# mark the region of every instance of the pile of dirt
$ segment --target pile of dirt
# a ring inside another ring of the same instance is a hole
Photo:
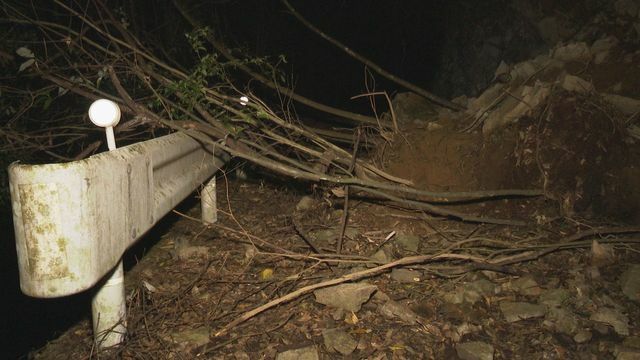
[[[430,108],[426,101],[413,94],[398,94],[394,100],[395,116],[402,130],[379,155],[385,168],[395,175],[409,179],[421,188],[437,191],[461,191],[538,188],[543,189],[547,198],[556,202],[561,215],[611,219],[628,223],[640,221],[640,185],[637,181],[640,171],[640,101],[637,97],[640,90],[640,51],[630,51],[615,37],[605,36],[591,44],[573,43],[556,47],[547,55],[513,65],[502,63],[496,71],[494,84],[476,98],[461,97],[455,100],[469,108],[463,115]]]
[[[611,116],[617,112],[608,103],[597,97],[558,90],[536,117],[526,117],[485,137],[479,132],[461,132],[459,122],[445,119],[431,122],[425,127],[410,130],[396,137],[391,148],[384,153],[384,167],[391,173],[410,180],[420,188],[435,191],[461,191],[544,188],[547,198],[556,201],[562,214],[568,216],[606,217],[630,223],[640,221],[640,185],[637,181],[640,175],[640,147],[623,126],[622,122]]]

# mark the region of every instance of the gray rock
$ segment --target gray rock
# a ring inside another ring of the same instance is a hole
[[[592,333],[590,331],[586,330],[580,330],[574,335],[573,340],[578,344],[586,343],[586,342],[590,341],[592,337]]]
[[[314,346],[309,346],[302,348],[289,350],[276,355],[276,360],[319,360],[320,358],[318,354],[317,348]]]
[[[335,321],[339,321],[345,317],[346,310],[339,308],[335,308],[333,312],[332,313],[332,317]]]
[[[570,296],[570,292],[565,289],[549,289],[542,293],[538,301],[541,304],[545,305],[549,307],[557,307],[561,306],[568,300]]]
[[[621,276],[619,282],[623,292],[629,299],[633,301],[640,302],[640,264],[634,264],[629,267]]]
[[[592,329],[601,335],[608,335],[610,332],[611,327],[604,323],[597,322],[597,323],[592,326]]]
[[[199,258],[200,259],[209,259],[209,252],[210,248],[206,246],[200,246],[188,245],[186,246],[179,246],[174,249],[174,253],[175,257],[182,261]]]
[[[592,282],[586,279],[585,276],[584,269],[580,269],[573,273],[574,277],[567,280],[567,288],[572,289],[572,300],[576,305],[577,309],[578,308],[585,303],[591,303],[591,295],[593,291],[592,286]]]
[[[413,283],[421,281],[422,275],[419,271],[399,268],[394,268],[391,273],[391,279],[398,282],[403,283]]]
[[[513,66],[510,72],[511,81],[512,85],[514,82],[521,83],[528,79],[533,75],[539,70],[539,66],[533,61],[524,61],[519,63],[518,63]]]
[[[602,267],[607,266],[613,264],[616,260],[615,252],[613,245],[609,244],[602,244],[594,239],[592,240],[591,255],[591,262],[592,266],[597,267]]]
[[[186,344],[194,346],[203,346],[209,342],[209,335],[211,331],[209,327],[203,326],[193,329],[189,329],[174,333],[170,335],[172,341],[178,344]]]
[[[309,232],[309,236],[318,244],[326,245],[327,244],[336,244],[339,233],[334,229],[325,229],[321,230]]]
[[[579,325],[579,321],[577,316],[572,312],[564,308],[550,308],[546,318],[553,322],[555,330],[561,333],[569,335],[573,335],[577,333]]]
[[[312,208],[315,202],[314,198],[310,196],[303,196],[300,200],[296,206],[296,210],[298,211],[302,211],[307,210]]]
[[[371,259],[377,262],[383,263],[384,264],[389,263],[393,259],[391,255],[389,254],[387,249],[383,247],[383,248],[379,249],[376,253],[371,256]]]
[[[234,353],[234,359],[237,360],[250,360],[250,356],[245,352],[240,350]]]
[[[392,105],[395,111],[396,118],[400,125],[404,125],[413,123],[417,121],[423,121],[436,113],[433,106],[426,100],[420,96],[411,92],[397,93],[392,100]]]
[[[406,252],[414,254],[417,252],[421,241],[419,236],[414,235],[410,234],[406,234],[398,233],[395,238],[395,242],[400,248]]]
[[[596,40],[592,45],[591,48],[591,52],[594,54],[601,52],[609,51],[613,49],[619,44],[619,40],[615,37],[613,36],[610,36]]]
[[[337,240],[340,235],[340,229],[329,228],[329,229],[318,230],[310,232],[309,235],[312,239],[320,245],[325,244],[331,245],[336,244]],[[344,234],[345,238],[353,239],[357,236],[358,232],[355,228],[351,227],[347,227]]]
[[[526,319],[540,317],[544,316],[546,312],[545,306],[530,303],[520,302],[512,302],[504,301],[500,303],[500,308],[503,315],[508,322],[515,322]]]
[[[355,312],[359,311],[362,304],[368,300],[373,292],[377,290],[377,286],[363,282],[361,283],[352,283],[342,284],[313,291],[317,302],[332,307]]]
[[[625,336],[629,335],[629,318],[617,310],[612,308],[603,307],[599,309],[591,315],[590,319],[595,321],[609,325],[613,327],[616,333]]]
[[[489,135],[494,131],[516,121],[522,117],[531,114],[533,109],[537,108],[539,104],[543,103],[550,94],[550,89],[549,85],[537,81],[533,86],[521,86],[512,92],[521,100],[517,100],[512,97],[504,99],[497,108],[493,110],[489,113],[484,121],[485,122],[482,128],[482,134]]]
[[[434,131],[442,129],[443,127],[442,125],[436,122],[428,122],[427,125],[427,130],[430,131]]]
[[[378,311],[384,316],[391,319],[397,318],[410,325],[417,323],[419,316],[414,312],[407,306],[398,302],[390,300],[378,308]]]
[[[530,296],[537,296],[541,294],[542,290],[539,286],[537,282],[530,276],[523,276],[509,283],[512,290],[520,294]]]
[[[358,342],[350,335],[342,329],[336,328],[334,329],[327,329],[322,332],[324,343],[327,350],[332,351],[336,351],[343,355],[349,355],[357,348]]]
[[[619,40],[612,36],[611,36],[597,40],[592,44],[591,49],[591,53],[594,54],[594,64],[601,64],[610,58],[612,50],[619,44]]]
[[[391,300],[391,299],[387,294],[382,291],[379,290],[375,292],[372,298],[376,301],[380,303],[383,303]]]
[[[623,312],[625,311],[625,307],[615,300],[606,294],[603,294],[599,296],[599,300],[600,306],[605,307],[610,307],[618,310],[619,311]]]
[[[577,76],[569,74],[565,74],[560,80],[560,86],[565,90],[569,92],[574,92],[578,93],[583,94],[590,92],[594,90],[593,84]]]
[[[476,341],[471,342],[461,343],[456,345],[456,351],[459,358],[463,360],[492,360],[494,357],[494,349],[492,345],[482,342]]]
[[[496,295],[496,285],[492,282],[486,279],[481,279],[465,284],[464,289],[470,291],[475,291],[479,294],[484,297],[490,297]]]
[[[640,350],[640,336],[630,336],[624,339],[622,346],[629,348],[638,349]]]
[[[359,233],[357,229],[352,227],[347,227],[345,230],[344,236],[350,239],[355,239],[358,234]]]
[[[497,286],[487,279],[480,279],[475,281],[465,284],[456,288],[453,292],[447,293],[443,295],[444,301],[454,304],[468,303],[473,304],[485,298],[493,297],[496,294]]]
[[[443,299],[446,303],[455,304],[460,304],[464,302],[465,300],[464,293],[465,295],[464,289],[461,287],[457,287],[454,291],[446,293],[442,295]]]
[[[634,114],[640,110],[640,100],[619,95],[615,94],[601,94],[605,100],[613,105],[625,115],[629,116]]]
[[[479,111],[485,111],[484,108],[489,108],[496,98],[498,98],[503,91],[501,84],[494,84],[484,91],[481,95],[476,98],[471,100],[468,106],[467,113],[469,114],[473,114]]]
[[[452,342],[457,343],[466,335],[474,333],[478,333],[482,331],[482,326],[478,325],[474,325],[467,322],[465,322],[458,326],[454,326],[449,329],[445,329],[443,333],[447,338],[451,339]]]
[[[616,360],[640,360],[640,351],[636,349],[632,349],[622,348],[618,350],[616,356]]]
[[[589,61],[591,57],[591,53],[589,47],[583,42],[576,43],[571,43],[564,46],[559,47],[555,49],[553,56],[556,59],[567,62],[576,61]]]

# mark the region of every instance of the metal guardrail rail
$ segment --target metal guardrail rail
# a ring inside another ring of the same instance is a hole
[[[223,166],[228,158],[226,154],[214,154],[212,144],[203,144],[187,133],[173,134],[109,151],[82,160],[59,164],[29,165],[14,163],[8,168],[21,288],[26,295],[43,298],[59,297],[78,293],[99,284],[100,288],[92,301],[94,334],[100,348],[122,343],[126,331],[124,291],[121,259],[124,252],[158,221]],[[216,221],[215,192],[215,179],[211,179],[201,192],[203,221],[211,223]]]

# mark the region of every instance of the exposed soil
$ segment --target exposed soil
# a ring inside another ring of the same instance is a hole
[[[536,118],[529,117],[486,137],[479,132],[461,133],[459,120],[438,120],[437,127],[423,126],[409,129],[394,139],[394,147],[384,155],[384,165],[390,172],[411,180],[419,187],[434,191],[464,191],[500,189],[544,188],[546,197],[559,202],[559,210],[564,215],[578,214],[584,217],[604,217],[630,223],[640,220],[640,196],[635,182],[640,174],[638,145],[627,133],[620,120],[624,118],[598,97],[559,91]]]

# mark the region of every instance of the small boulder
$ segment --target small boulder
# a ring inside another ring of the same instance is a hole
[[[345,356],[350,355],[357,348],[358,342],[350,335],[342,329],[336,328],[334,329],[327,329],[323,330],[322,334],[325,346],[327,350],[332,351],[336,351],[341,354]]]
[[[403,251],[408,253],[415,254],[418,250],[420,242],[420,237],[412,234],[403,234],[401,233],[396,235],[395,242]]]
[[[571,336],[575,334],[579,331],[579,321],[577,316],[571,311],[564,308],[551,308],[548,313],[546,318],[552,324],[554,329],[558,332]]]
[[[615,255],[613,246],[608,244],[600,244],[597,240],[593,240],[591,250],[591,262],[592,266],[597,267],[601,267],[613,264],[615,261]]]
[[[547,290],[540,295],[538,302],[549,307],[558,307],[563,305],[570,297],[570,293],[568,290],[560,288],[561,289],[551,289]]]
[[[419,316],[414,312],[407,306],[401,303],[392,300],[388,301],[379,308],[379,312],[384,316],[391,319],[397,318],[410,325],[412,325],[418,322]]]
[[[508,283],[510,289],[520,294],[528,296],[537,296],[541,294],[542,290],[537,283],[533,277],[529,276],[524,276]]]
[[[588,93],[594,90],[594,86],[589,82],[577,76],[571,75],[566,73],[560,80],[560,86],[565,90],[570,92],[574,92],[582,94]]]
[[[522,320],[544,316],[546,312],[545,306],[541,305],[534,304],[522,302],[514,302],[504,301],[500,303],[500,308],[503,315],[508,322],[516,322]]]
[[[492,345],[483,342],[477,341],[470,342],[460,343],[456,345],[456,352],[459,358],[463,360],[492,360],[494,357],[494,349]]]
[[[591,53],[589,47],[583,42],[579,42],[577,43],[573,43],[562,46],[555,49],[553,56],[556,59],[567,62],[575,61],[584,62],[588,62],[591,58]]]
[[[617,310],[612,308],[604,307],[599,309],[591,315],[590,319],[595,321],[609,325],[613,327],[614,331],[620,335],[627,336],[629,335],[629,318]]]
[[[309,346],[304,348],[294,349],[288,350],[283,352],[276,355],[276,360],[319,360],[320,358],[318,354],[317,348],[314,346]]]
[[[626,116],[630,116],[640,111],[640,100],[619,95],[613,94],[603,94],[603,97],[605,100],[613,105]]]
[[[377,286],[363,282],[361,283],[350,283],[333,286],[316,290],[314,294],[317,302],[332,307],[349,311],[355,312],[359,311],[361,306],[364,302],[368,301],[372,294],[377,290]]]
[[[173,333],[170,336],[171,341],[177,344],[180,344],[184,346],[195,347],[202,346],[208,343],[209,341],[210,328],[203,326],[193,329],[188,329]]]
[[[408,269],[397,268],[392,270],[391,275],[391,279],[397,282],[404,283],[413,283],[420,282],[422,278],[422,274],[419,271]]]
[[[573,338],[574,342],[578,344],[582,344],[587,342],[591,340],[592,336],[593,336],[591,332],[587,330],[580,330],[575,334]]]
[[[308,210],[312,208],[315,202],[314,198],[310,196],[303,196],[299,201],[297,205],[296,206],[296,210],[299,211],[303,211]]]

